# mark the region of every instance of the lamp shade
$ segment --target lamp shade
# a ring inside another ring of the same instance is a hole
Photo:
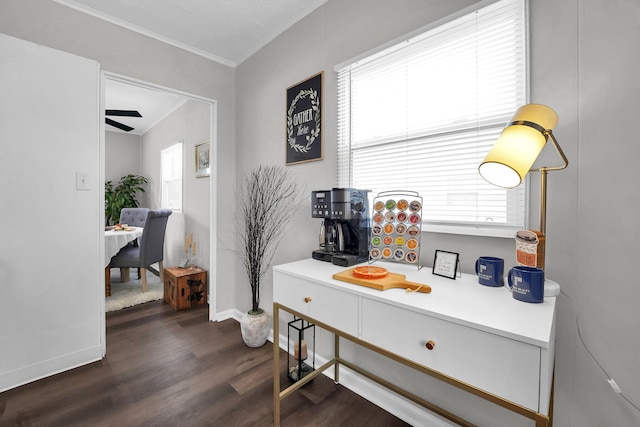
[[[487,181],[497,186],[511,188],[518,186],[523,180],[543,148],[548,138],[548,133],[557,125],[558,117],[554,110],[544,105],[538,104],[527,104],[517,110],[512,120],[503,131],[500,136],[479,167],[479,173]]]

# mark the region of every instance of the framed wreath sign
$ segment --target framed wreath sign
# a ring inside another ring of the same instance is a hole
[[[286,128],[287,133],[286,154],[286,165],[319,160],[323,160],[322,131],[322,95],[324,74],[322,71],[317,74],[287,89],[286,94],[287,103],[286,108],[287,117]]]

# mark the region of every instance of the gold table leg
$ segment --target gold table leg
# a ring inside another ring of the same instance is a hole
[[[344,338],[388,358],[446,383],[520,415],[534,421],[536,427],[551,427],[552,421],[553,407],[551,406],[549,416],[538,413],[530,409],[492,394],[434,370],[343,332],[327,324],[312,318],[300,312],[274,302],[273,308],[274,332],[273,354],[274,366],[274,427],[280,427],[281,400],[289,395],[307,383],[334,364],[334,382],[339,383],[339,363],[359,374],[440,415],[461,426],[472,426],[475,425],[397,386],[347,361],[340,358],[340,338]],[[313,323],[318,327],[334,334],[334,358],[280,393],[279,340],[279,312],[280,308],[293,315]],[[553,404],[553,386],[552,384],[551,405]]]
[[[274,304],[273,315],[273,359],[274,375],[273,379],[274,403],[274,427],[280,427],[280,384],[279,341],[279,310],[278,306]]]

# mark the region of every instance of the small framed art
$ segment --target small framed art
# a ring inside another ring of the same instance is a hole
[[[196,145],[195,150],[195,168],[196,172],[195,174],[196,178],[204,177],[208,177],[210,174],[210,141],[207,141],[200,144]]]
[[[432,274],[454,279],[454,281],[457,276],[459,267],[459,254],[451,252],[439,250],[435,250],[435,254]]]

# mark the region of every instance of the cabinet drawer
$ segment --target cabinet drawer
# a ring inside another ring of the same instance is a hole
[[[356,336],[358,329],[357,315],[358,303],[358,296],[291,276],[274,272],[274,301],[349,334]]]
[[[425,366],[489,392],[520,404],[535,411],[539,411],[540,357],[540,348],[535,346],[456,324],[365,298],[362,302],[362,339]],[[426,345],[430,340],[434,343],[433,349],[429,350]]]

